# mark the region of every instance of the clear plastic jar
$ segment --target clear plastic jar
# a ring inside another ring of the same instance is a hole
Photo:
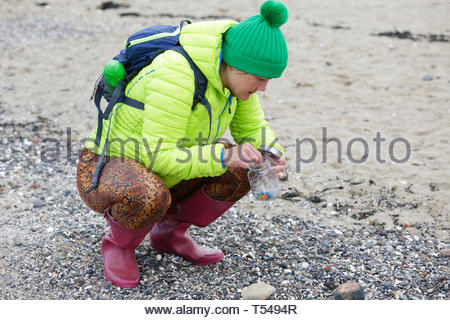
[[[248,178],[251,188],[252,192],[254,196],[257,200],[270,200],[274,199],[278,197],[280,193],[280,186],[279,182],[278,175],[276,168],[271,166],[269,160],[266,160],[262,166],[250,166],[248,173]]]

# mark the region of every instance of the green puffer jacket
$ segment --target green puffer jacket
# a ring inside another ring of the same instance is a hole
[[[109,144],[106,154],[110,156],[124,155],[140,162],[159,175],[169,188],[181,181],[199,177],[218,176],[227,171],[222,166],[220,158],[224,145],[213,142],[220,138],[229,127],[234,140],[239,143],[246,137],[249,143],[258,149],[262,142],[261,130],[265,127],[265,143],[270,144],[276,138],[264,118],[257,94],[253,94],[247,101],[236,100],[228,89],[223,88],[219,72],[221,61],[222,34],[237,22],[229,21],[202,22],[184,25],[180,37],[180,42],[188,54],[208,79],[208,87],[205,95],[211,106],[212,112],[212,126],[209,140],[205,141],[209,133],[209,116],[205,107],[199,103],[192,111],[192,104],[194,92],[194,74],[186,59],[180,54],[172,50],[162,53],[148,66],[144,68],[126,87],[126,95],[146,104],[143,111],[119,103],[115,107],[110,123]],[[91,133],[86,143],[86,148],[97,154],[101,154],[110,121],[104,120],[101,144],[98,148],[94,143],[96,129]],[[200,142],[199,137],[205,139]]]

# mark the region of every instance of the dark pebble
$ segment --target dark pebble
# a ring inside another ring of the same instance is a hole
[[[103,2],[99,7],[98,5],[98,9],[103,10],[113,9],[124,8],[129,8],[129,5],[125,4],[122,4],[116,3],[112,1],[105,1],[107,2]]]
[[[317,196],[310,196],[312,197],[308,197],[307,200],[314,203],[319,203],[323,201],[324,200]]]
[[[38,200],[34,200],[32,204],[33,206],[33,208],[40,208],[44,206],[44,203],[42,201]]]
[[[327,247],[321,247],[318,249],[318,253],[321,254],[328,254],[330,251],[331,250]]]
[[[193,299],[196,299],[201,300],[205,299],[205,297],[203,293],[193,293],[192,295]]]
[[[336,284],[334,281],[328,280],[326,282],[325,280],[324,286],[328,288],[330,290],[331,290],[335,289],[337,285]]]
[[[300,193],[295,191],[291,191],[293,192],[287,192],[283,194],[282,194],[280,198],[283,199],[287,200],[297,197],[301,196],[300,195]]]

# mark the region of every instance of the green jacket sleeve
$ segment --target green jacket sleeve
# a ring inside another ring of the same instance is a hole
[[[236,111],[230,125],[231,134],[236,142],[240,144],[247,142],[256,148],[259,148],[263,144],[277,147],[281,150],[284,156],[284,151],[267,122],[264,118],[264,114],[261,108],[258,95],[256,93],[251,95],[249,99],[245,101],[241,100],[238,100]]]
[[[162,177],[167,177],[171,181],[177,181],[190,179],[198,177],[215,176],[223,174],[226,170],[222,166],[220,159],[223,145],[217,144],[201,146],[195,145],[190,147],[182,148],[182,143],[186,143],[186,129],[191,110],[194,92],[194,75],[186,59],[174,51],[167,51],[158,57],[151,66],[155,69],[154,74],[144,81],[143,100],[145,104],[143,118],[142,135],[144,150],[140,150],[142,163],[148,168]],[[193,145],[188,140],[186,145]]]

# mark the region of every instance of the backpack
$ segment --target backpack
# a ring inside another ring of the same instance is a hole
[[[155,57],[167,50],[173,50],[178,52],[184,56],[188,62],[194,73],[195,81],[195,89],[192,106],[192,111],[199,102],[207,108],[210,122],[208,140],[210,136],[212,121],[211,108],[209,103],[205,97],[205,93],[207,88],[207,78],[195,64],[184,49],[179,43],[179,36],[184,23],[192,23],[188,20],[182,20],[179,26],[159,25],[150,26],[131,35],[118,55],[113,58],[121,63],[125,70],[125,77],[118,83],[113,92],[109,92],[103,73],[96,82],[91,100],[93,99],[98,112],[98,122],[95,143],[98,147],[100,144],[103,124],[103,120],[108,120],[110,126],[112,117],[111,113],[118,102],[134,108],[144,110],[144,103],[131,98],[125,95],[125,89],[128,83],[139,73],[141,69],[148,65],[153,61]],[[106,161],[104,158],[108,141],[110,127],[109,125],[104,146],[95,170],[92,185],[87,191],[87,194],[97,187],[102,169]],[[108,103],[103,112],[100,105],[103,97]]]

